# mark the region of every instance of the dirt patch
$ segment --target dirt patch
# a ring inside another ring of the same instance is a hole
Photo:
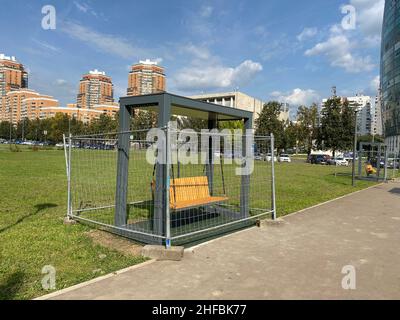
[[[86,233],[87,236],[92,239],[93,242],[102,246],[110,249],[115,250],[125,255],[137,256],[141,255],[142,245],[125,238],[120,237],[104,231],[98,230],[93,229]]]

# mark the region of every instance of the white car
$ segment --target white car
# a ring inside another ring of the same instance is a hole
[[[336,165],[339,166],[349,166],[349,162],[346,159],[342,158],[337,158],[334,160]]]
[[[281,154],[279,157],[279,162],[282,163],[286,162],[287,163],[291,163],[291,159],[289,155],[287,154]]]
[[[265,158],[265,161],[270,162],[272,161],[272,154],[270,153],[268,153]],[[277,162],[277,158],[278,157],[274,156],[274,162]]]

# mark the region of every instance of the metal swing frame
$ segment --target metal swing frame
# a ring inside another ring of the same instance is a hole
[[[134,110],[138,109],[157,112],[158,128],[167,128],[172,115],[187,116],[208,120],[208,129],[212,130],[217,128],[218,121],[232,121],[239,120],[243,121],[245,129],[252,129],[253,123],[253,113],[246,111],[209,103],[199,101],[167,93],[160,93],[148,95],[126,97],[120,98],[120,109],[119,113],[120,133],[129,132],[132,114]],[[171,234],[170,227],[170,192],[171,182],[170,178],[169,165],[163,164],[156,164],[155,176],[154,199],[153,230],[156,237],[144,235],[141,241],[149,243],[158,243],[163,242],[159,235],[165,235],[166,245],[170,245]],[[118,141],[117,180],[116,189],[114,225],[118,228],[124,228],[127,224],[128,171],[130,140],[129,134],[119,134]],[[240,219],[249,219],[249,194],[250,176],[244,174],[241,178],[240,199]],[[208,180],[210,195],[213,195],[214,164],[211,158],[206,167],[206,176]],[[243,150],[246,150],[246,142],[243,138]],[[212,157],[211,151],[208,157]]]

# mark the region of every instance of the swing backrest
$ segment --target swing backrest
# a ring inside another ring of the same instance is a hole
[[[198,177],[180,178],[175,179],[171,179],[170,194],[170,204],[172,205],[183,202],[189,201],[193,201],[201,199],[206,199],[210,198],[210,195],[208,179],[206,176],[202,176]]]

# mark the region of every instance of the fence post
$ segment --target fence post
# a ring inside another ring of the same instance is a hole
[[[387,173],[388,175],[388,150],[386,146],[384,146],[385,157],[384,162],[384,182],[387,182],[388,177]]]
[[[67,147],[66,142],[67,140],[64,133],[63,135],[64,149],[66,165],[67,181],[67,218],[72,218],[71,197],[71,142],[72,138],[71,134],[69,134],[68,141],[68,153],[67,151]]]
[[[166,146],[165,144],[166,152],[166,163],[165,178],[166,176],[165,190],[162,192],[165,192],[165,214],[166,220],[165,218],[166,227],[165,225],[166,235],[166,241],[165,245],[168,250],[171,246],[171,235],[170,212],[170,203],[169,205],[170,199],[170,193],[169,195],[170,187],[170,168],[171,162],[170,164],[171,159],[170,136],[170,122],[168,122],[166,129]]]
[[[271,133],[271,175],[272,173],[271,182],[271,189],[272,193],[271,196],[271,200],[272,220],[276,220],[277,217],[276,212],[276,199],[275,180],[275,152],[274,139],[274,135],[275,134]]]

